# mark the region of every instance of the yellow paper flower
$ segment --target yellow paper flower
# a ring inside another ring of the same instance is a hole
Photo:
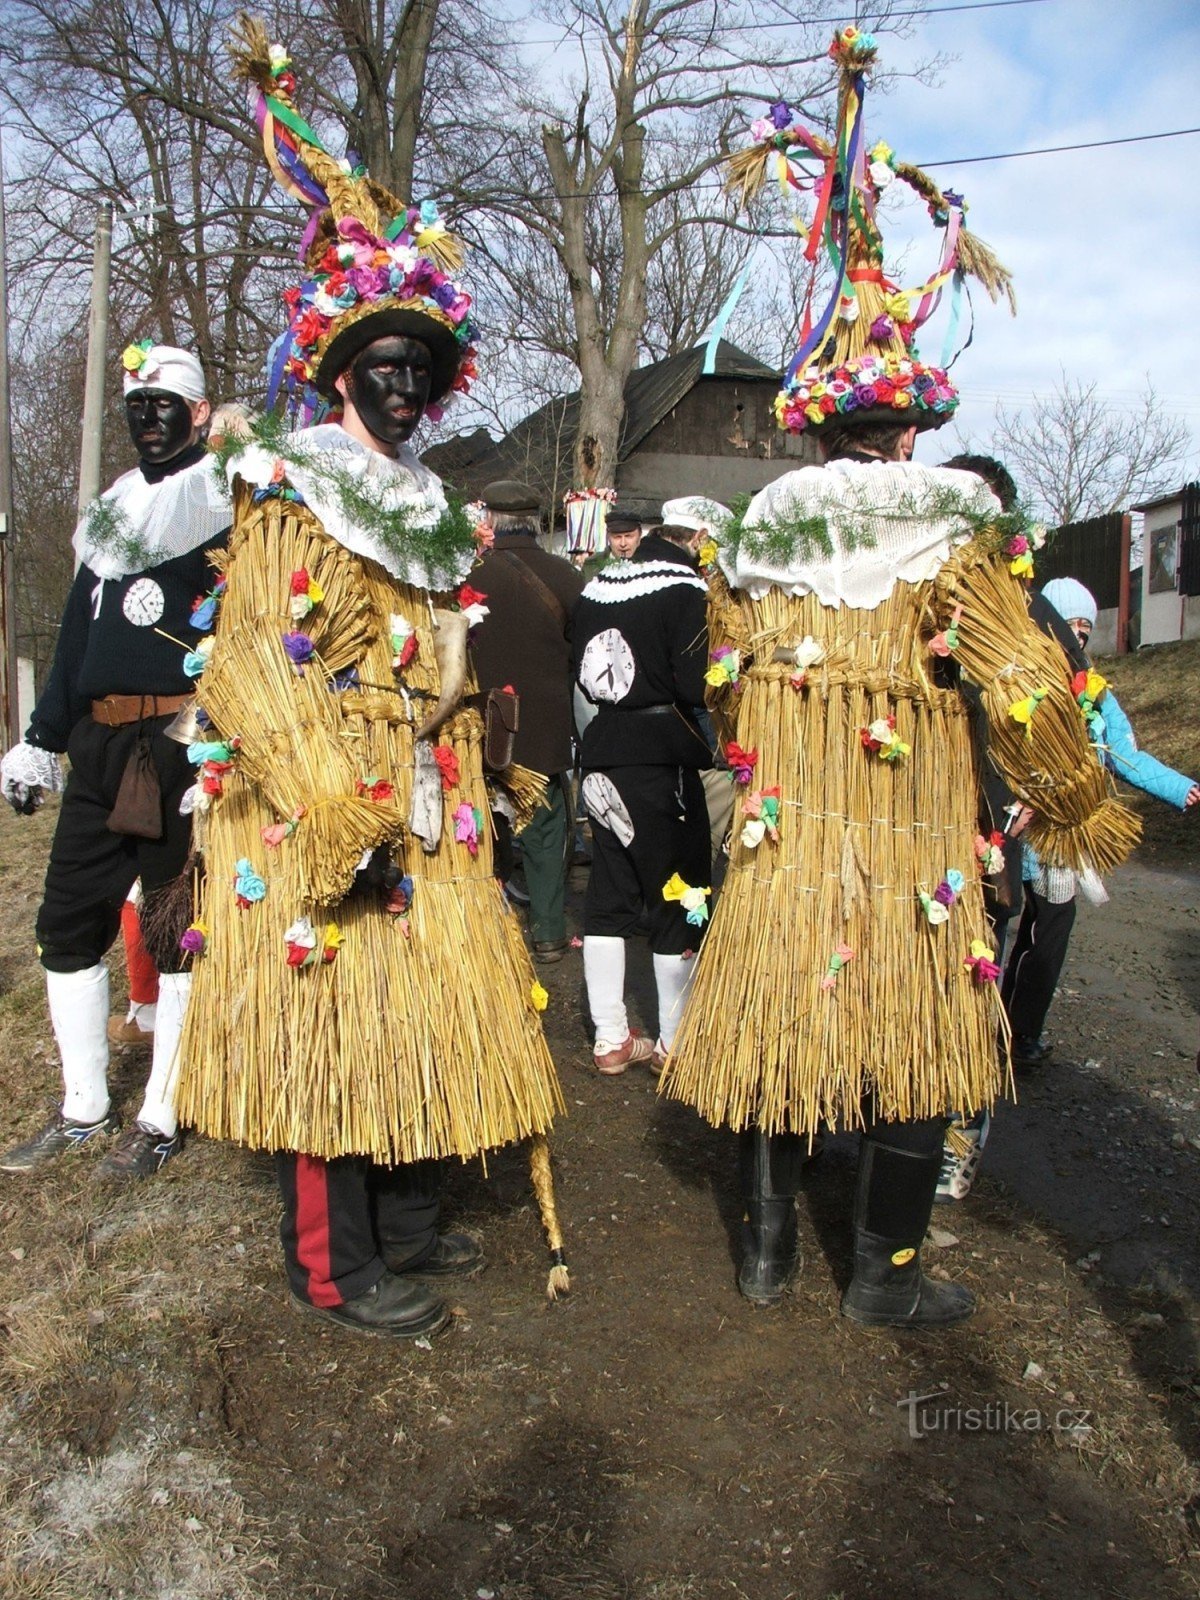
[[[323,941],[323,948],[337,950],[341,946],[344,936],[336,924],[332,922],[326,925]]]
[[[541,1013],[547,1009],[549,997],[548,992],[536,978],[530,987],[530,1000],[536,1012]]]
[[[1012,559],[1010,563],[1010,571],[1013,576],[1033,578],[1034,566],[1032,555],[1027,551]]]
[[[1107,680],[1100,674],[1092,670],[1088,671],[1085,692],[1090,700],[1095,701],[1107,687]]]
[[[139,371],[151,346],[150,341],[128,344],[122,353],[122,364],[128,372],[135,373]]]
[[[706,539],[699,548],[697,558],[701,567],[711,566],[716,560],[718,552],[718,547],[715,541],[711,539]]]

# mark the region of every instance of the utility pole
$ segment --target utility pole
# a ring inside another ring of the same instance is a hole
[[[0,148],[0,728],[7,748],[20,739],[14,564],[11,452],[11,421],[8,353],[8,318],[5,215],[3,176],[3,154]]]
[[[103,415],[106,374],[106,356],[113,211],[111,203],[105,200],[99,207],[96,227],[89,322],[78,496],[78,507],[80,516],[100,491]]]

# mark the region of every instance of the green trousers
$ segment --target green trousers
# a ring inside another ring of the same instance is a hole
[[[565,940],[565,854],[567,835],[567,816],[562,784],[558,776],[552,776],[548,783],[546,803],[540,806],[525,829],[520,833],[526,886],[530,897],[529,912],[532,938],[535,943],[557,943]]]

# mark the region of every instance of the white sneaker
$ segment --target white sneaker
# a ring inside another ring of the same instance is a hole
[[[981,1163],[982,1151],[990,1131],[990,1115],[986,1108],[968,1121],[960,1117],[954,1119],[947,1130],[940,1173],[935,1198],[938,1203],[952,1203],[964,1200],[969,1193]]]

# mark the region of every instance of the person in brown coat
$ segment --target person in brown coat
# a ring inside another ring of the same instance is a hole
[[[585,580],[570,563],[541,549],[536,540],[540,516],[538,497],[531,488],[508,479],[489,484],[482,496],[495,541],[471,576],[472,584],[486,594],[489,613],[473,636],[474,659],[481,690],[511,685],[520,697],[519,724],[514,741],[513,760],[549,778],[546,800],[521,834],[534,957],[541,962],[559,962],[566,951],[565,863],[568,832],[567,789],[572,761],[570,619]]]

